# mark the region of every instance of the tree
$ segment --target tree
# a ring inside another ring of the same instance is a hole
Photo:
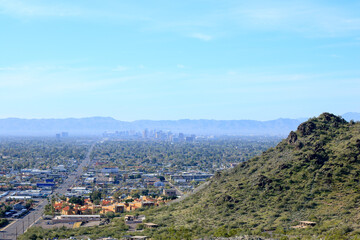
[[[113,198],[117,200],[120,200],[122,193],[122,191],[117,191],[113,194]]]
[[[140,198],[140,194],[138,193],[136,193],[130,196],[133,196],[131,197],[135,199],[136,198]]]
[[[81,197],[74,197],[76,196],[72,197],[69,199],[69,203],[77,204],[82,205],[84,205],[84,199]]]
[[[95,200],[101,200],[101,191],[96,190],[94,191],[90,194],[90,198],[93,203]]]
[[[106,218],[110,218],[110,219],[115,217],[115,213],[113,212],[108,212],[105,214]]]

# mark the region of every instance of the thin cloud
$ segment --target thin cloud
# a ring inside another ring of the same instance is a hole
[[[195,33],[190,36],[193,38],[199,39],[205,41],[209,41],[213,39],[213,38],[212,36],[200,33]]]
[[[21,18],[60,18],[71,17],[87,19],[94,19],[104,21],[110,21],[114,23],[121,24],[128,22],[145,22],[150,20],[142,11],[135,11],[136,8],[129,8],[130,5],[118,3],[113,9],[107,9],[106,7],[95,8],[88,4],[82,5],[80,1],[73,1],[70,3],[63,3],[66,1],[53,1],[9,0],[0,0],[0,15],[7,15],[12,17]],[[118,12],[120,8],[122,11]]]
[[[128,70],[129,68],[125,66],[119,66],[121,65],[117,66],[114,70],[113,68],[113,71],[118,71],[119,72]]]
[[[30,69],[30,68],[26,66],[20,67],[13,67],[7,66],[5,67],[0,67],[0,71],[25,71]]]
[[[328,4],[321,4],[308,1],[293,1],[289,3],[282,1],[253,1],[249,2],[235,1],[224,1],[220,10],[215,11],[210,8],[193,15],[185,13],[174,13],[176,20],[170,15],[160,13],[154,9],[142,8],[132,3],[126,4],[114,3],[112,10],[106,7],[95,9],[90,5],[82,6],[79,2],[65,3],[61,1],[50,1],[0,0],[0,14],[16,17],[82,17],[106,21],[111,20],[112,23],[121,24],[132,22],[140,24],[136,27],[140,30],[174,32],[180,35],[186,36],[204,41],[210,41],[214,39],[214,34],[226,36],[235,32],[247,30],[254,31],[278,31],[295,32],[302,35],[311,36],[326,36],[358,35],[360,28],[360,16],[356,11],[360,5],[355,3],[348,3],[341,7]]]
[[[8,0],[0,0],[0,13],[3,14],[19,16],[36,17],[46,17],[53,16],[57,17],[72,16],[81,16],[84,11],[80,9],[73,6],[69,7],[70,6],[58,5],[51,5],[41,4],[43,5],[32,4],[28,3],[31,1]]]
[[[60,71],[76,71],[80,72],[96,70],[101,70],[101,68],[97,67],[72,67],[64,66],[44,65],[40,66],[34,65],[27,65],[23,66],[0,66],[0,72],[41,72]],[[105,69],[108,70],[108,69],[109,68]]]
[[[0,89],[2,92],[2,97],[7,96],[46,96],[61,95],[71,93],[97,92],[102,90],[117,89],[124,84],[136,84],[150,78],[154,78],[160,75],[156,73],[150,74],[126,75],[122,77],[117,77],[116,74],[94,74],[94,72],[75,72],[71,70],[66,71],[55,72],[51,71],[16,71],[0,72]]]
[[[246,29],[255,30],[285,31],[290,32],[295,32],[311,36],[338,36],[346,34],[357,34],[360,29],[360,18],[358,14],[350,9],[315,4],[306,1],[302,2],[296,2],[289,4],[284,4],[284,2],[262,2],[262,4],[256,4],[241,5],[229,12],[230,17],[229,18],[234,20],[236,24]]]

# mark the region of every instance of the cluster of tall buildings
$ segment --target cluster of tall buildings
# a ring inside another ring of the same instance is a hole
[[[156,139],[169,141],[174,142],[194,142],[196,138],[196,135],[193,134],[188,136],[183,133],[174,134],[169,131],[167,132],[152,130],[145,129],[142,133],[142,138],[145,139]]]
[[[194,142],[196,139],[196,135],[192,134],[190,135],[185,135],[184,133],[180,133],[176,134],[169,131],[155,130],[144,129],[142,132],[130,131],[125,131],[105,132],[103,133],[103,137],[115,139],[137,139],[154,140],[158,140],[174,142]]]
[[[141,134],[133,130],[129,130],[131,131],[121,131],[109,132],[105,132],[103,133],[103,137],[112,138],[128,139],[132,139],[137,138],[141,136]]]
[[[152,130],[145,129],[142,133],[142,138],[147,139],[154,139],[167,140],[171,137],[172,133],[170,132],[164,132],[160,130],[161,131]]]
[[[58,133],[55,135],[56,139],[66,138],[69,137],[69,133],[67,132],[61,132],[63,133]]]

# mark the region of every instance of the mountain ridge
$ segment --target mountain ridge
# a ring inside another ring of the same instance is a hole
[[[273,120],[264,121],[250,120],[220,120],[202,119],[194,120],[190,119],[168,120],[138,120],[129,122],[120,120],[110,117],[104,117],[94,116],[96,117],[76,118],[70,118],[58,119],[54,118],[46,119],[33,119],[11,118],[0,119],[0,135],[23,135],[27,136],[36,135],[43,135],[52,136],[56,133],[61,132],[69,132],[71,136],[82,135],[99,135],[106,131],[110,132],[119,131],[142,131],[145,129],[152,129],[176,132],[174,133],[182,132],[186,134],[211,135],[240,135],[244,136],[255,135],[282,136],[286,136],[290,131],[295,130],[298,125],[303,122],[304,118],[295,119],[285,118],[280,118]],[[352,113],[345,113],[346,119],[360,120],[360,114]]]

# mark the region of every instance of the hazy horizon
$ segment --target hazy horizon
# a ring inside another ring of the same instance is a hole
[[[301,120],[316,117],[322,113],[320,113],[317,115],[305,117],[293,118],[280,116],[276,118],[272,119],[266,119],[262,120],[256,119],[221,119],[207,118],[209,119],[203,118],[191,118],[169,119],[144,119],[126,120],[118,119],[114,117],[110,116],[95,116],[73,117],[61,117],[57,118],[51,117],[37,117],[33,118],[11,117],[4,117],[0,118],[1,119],[12,119],[33,120],[56,120],[77,119],[81,119],[102,118],[108,118],[113,119],[117,121],[127,122],[146,121],[174,121],[189,120],[194,121],[203,120],[224,121],[243,121],[241,120],[248,121],[246,120],[253,121],[258,121],[262,122],[282,119],[286,119]],[[360,113],[352,112],[348,112],[351,113],[360,114]],[[346,113],[342,114],[337,115],[341,116],[345,114]]]
[[[51,117],[38,117],[32,118],[12,117],[4,117],[0,118],[1,119],[13,119],[34,120],[54,120],[79,119],[102,118],[108,118],[113,119],[117,121],[129,122],[144,121],[174,121],[189,120],[194,121],[203,120],[224,121],[240,121],[242,120],[247,121],[245,120],[254,121],[269,121],[283,119],[289,119],[300,120],[309,118],[313,117],[317,117],[315,116],[303,117],[298,118],[280,117],[282,116],[272,119],[266,119],[262,120],[256,119],[216,119],[212,118],[212,119],[208,118],[208,119],[202,118],[198,118],[198,119],[194,118],[190,118],[172,119],[144,119],[126,120],[118,119],[114,117],[110,116],[86,116],[82,117],[61,117],[57,118]],[[342,116],[341,114],[338,116]]]
[[[136,132],[142,132],[146,129],[168,132],[177,133],[193,134],[205,136],[265,136],[287,136],[290,131],[296,130],[301,123],[308,120],[309,118],[296,119],[280,118],[267,121],[248,120],[244,119],[240,120],[217,120],[205,119],[193,120],[189,119],[171,120],[140,120],[128,122],[106,117],[91,117],[89,118],[76,118],[54,119],[23,119],[15,118],[0,119],[0,136],[51,136],[63,132],[69,132],[70,136],[102,135],[107,132],[123,132],[119,136],[125,137],[132,136]],[[360,121],[360,113],[346,113],[341,116],[348,121],[353,120]]]
[[[168,119],[144,119],[126,120],[120,119],[110,116],[99,116],[93,115],[95,116],[74,117],[70,116],[66,117],[58,117],[60,118],[52,117],[33,117],[35,118],[28,117],[30,118],[22,117],[11,117],[13,116],[5,117],[0,117],[0,119],[13,119],[34,120],[50,120],[57,119],[55,120],[77,119],[102,118],[110,118],[119,121],[127,122],[146,121],[172,121],[189,120],[193,121],[202,120],[226,121],[240,121],[244,120],[255,121],[269,121],[282,119],[286,119],[301,120],[308,119],[313,117],[317,117],[324,112],[321,112],[317,114],[312,116],[305,116],[294,118],[283,116],[279,116],[275,118],[269,119],[249,119],[251,118],[245,119],[247,118],[241,119],[229,119],[201,118],[190,118]],[[360,117],[360,113],[356,112],[348,112],[340,114],[331,113],[338,116],[342,116],[350,114],[359,115]]]

